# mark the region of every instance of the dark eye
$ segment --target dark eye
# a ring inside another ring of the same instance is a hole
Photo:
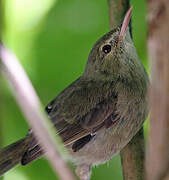
[[[108,54],[111,50],[111,45],[107,44],[108,45],[104,45],[102,49],[102,51],[106,54]]]

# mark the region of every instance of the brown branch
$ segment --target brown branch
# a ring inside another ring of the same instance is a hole
[[[121,155],[121,159],[123,170],[123,176],[125,180],[143,180],[144,178],[144,143],[143,128],[142,128],[129,143],[121,152],[120,155]]]
[[[125,180],[143,180],[144,178],[144,150],[145,148],[144,143],[143,128],[141,128],[141,129],[136,135],[120,153],[122,165],[123,172],[123,176]],[[121,24],[125,14],[129,8],[130,4],[129,0],[108,0],[109,7],[110,23],[110,28],[112,29],[120,25]],[[130,33],[131,31],[131,22],[130,24]]]
[[[110,29],[112,29],[118,27],[122,22],[123,19],[126,13],[129,8],[129,0],[108,0],[109,9],[109,13]]]
[[[35,91],[32,86],[26,74],[15,56],[4,47],[0,44],[1,70],[4,76],[9,82],[13,89],[12,91],[25,117],[32,128],[34,133],[38,140],[40,144],[46,153],[45,155],[53,167],[55,171],[56,172],[57,172],[62,180],[73,180],[75,179],[72,173],[68,168],[66,164],[60,155],[62,145],[60,140],[57,135],[56,137],[56,132],[52,124],[48,119],[46,113],[42,110],[40,102],[37,96]]]
[[[149,144],[149,149],[148,149],[146,162],[147,176],[148,180],[156,180],[169,179],[169,175],[167,175],[169,172],[169,112],[168,114],[169,108],[169,40],[168,36],[169,32],[169,5],[168,1],[162,0],[161,1],[157,0],[148,0],[148,48],[151,61],[152,65],[152,85],[150,93],[151,109],[150,131]]]

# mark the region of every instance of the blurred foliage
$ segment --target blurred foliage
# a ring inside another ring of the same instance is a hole
[[[107,1],[105,0],[54,0],[3,0],[5,6],[3,36],[3,40],[8,47],[17,55],[29,76],[43,104],[45,105],[57,95],[62,90],[73,81],[80,76],[84,69],[89,52],[96,40],[109,30],[109,23]],[[2,129],[4,146],[22,137],[27,133],[28,127],[13,97],[4,80],[2,78],[1,83],[3,86],[3,96],[1,98],[3,105],[1,108]],[[131,2],[134,6],[133,13],[133,20],[132,22],[134,40],[139,56],[148,71],[146,45],[146,25],[145,23],[146,1],[136,1],[132,0]],[[25,167],[19,166],[5,175],[5,180],[35,180],[39,179],[44,180],[48,179],[52,180],[56,179],[56,177],[47,161],[42,158]],[[121,180],[122,178],[119,156],[115,156],[112,160],[105,164],[93,168],[92,180],[113,179]]]

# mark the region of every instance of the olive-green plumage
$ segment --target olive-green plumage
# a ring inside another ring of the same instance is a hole
[[[53,123],[71,155],[74,162],[78,165],[77,172],[81,179],[89,179],[90,175],[90,167],[93,165],[97,165],[110,159],[115,154],[119,152],[131,139],[141,127],[148,113],[146,94],[148,86],[148,78],[146,73],[138,58],[136,51],[128,30],[127,30],[122,39],[119,40],[120,28],[118,28],[111,31],[98,40],[91,51],[89,55],[85,71],[79,78],[64,90],[48,105],[46,109]],[[43,152],[38,145],[32,134],[31,130],[25,139],[18,143],[10,152],[10,156],[4,154],[4,149],[0,153],[0,175],[10,168],[4,167],[11,163],[4,163],[10,160],[24,165],[42,156]],[[20,156],[17,161],[16,160],[17,148]],[[19,143],[24,143],[21,147]],[[2,157],[2,154],[7,157],[7,158]]]

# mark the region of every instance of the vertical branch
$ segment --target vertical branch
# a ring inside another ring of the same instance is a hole
[[[149,144],[149,148],[147,154],[146,164],[147,172],[147,178],[150,180],[156,180],[169,179],[169,176],[167,177],[169,170],[169,112],[168,114],[169,108],[169,49],[169,40],[168,36],[169,30],[169,5],[168,1],[162,0],[161,1],[157,0],[148,0],[148,48],[151,61],[152,65],[152,85],[150,93],[151,110],[150,131]]]
[[[123,171],[123,176],[125,180],[143,180],[144,178],[144,143],[143,128],[141,128],[141,129],[133,138],[128,144],[126,147],[124,147],[120,154],[121,158],[122,165]]]
[[[120,154],[121,158],[123,172],[123,176],[125,180],[143,180],[144,178],[144,143],[143,128],[141,128],[141,129],[126,146],[121,152]],[[109,7],[110,23],[110,27],[111,29],[116,27],[120,25],[123,19],[125,14],[129,8],[130,4],[129,0],[108,0]],[[132,36],[131,22],[130,25],[130,32]]]
[[[110,28],[112,29],[117,27],[121,24],[124,17],[126,13],[129,8],[130,2],[129,4],[129,0],[108,0],[109,10],[109,14]]]

